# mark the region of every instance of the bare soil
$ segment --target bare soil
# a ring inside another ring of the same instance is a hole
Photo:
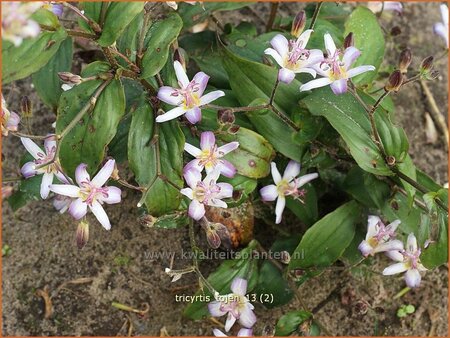
[[[132,334],[158,336],[163,332],[173,335],[211,335],[215,324],[208,320],[194,322],[183,317],[184,303],[176,302],[175,295],[193,295],[197,288],[195,276],[184,276],[181,281],[172,284],[163,269],[170,265],[170,257],[152,258],[151,252],[177,253],[174,268],[180,268],[189,264],[180,257],[183,250],[190,250],[187,229],[165,230],[147,228],[139,223],[136,205],[140,196],[134,192],[125,190],[124,203],[106,208],[114,227],[107,233],[91,216],[90,241],[83,250],[78,250],[73,242],[76,224],[69,215],[61,215],[54,210],[50,200],[42,202],[32,202],[14,214],[7,203],[3,204],[2,238],[12,249],[12,254],[3,258],[2,270],[3,288],[3,335],[94,335],[111,336],[127,334],[127,320],[131,320],[133,327]],[[316,316],[332,335],[435,335],[446,336],[448,331],[447,318],[448,268],[445,266],[425,274],[422,287],[398,299],[392,299],[405,286],[401,277],[383,278],[375,273],[353,273],[337,271],[329,271],[303,285],[300,290],[304,302],[310,310],[318,306]],[[447,182],[447,154],[442,141],[427,145],[424,124],[424,113],[430,109],[419,84],[414,84],[395,96],[397,122],[406,129],[410,142],[410,152],[416,165],[442,184]],[[441,20],[438,2],[423,3],[407,3],[402,17],[393,16],[382,21],[388,31],[394,25],[401,27],[402,34],[394,38],[389,47],[397,46],[395,50],[389,52],[385,62],[395,64],[400,46],[410,46],[414,55],[414,65],[418,66],[422,58],[431,54],[441,54],[443,42],[431,33],[433,23]],[[18,110],[20,95],[29,94],[36,108],[31,129],[38,134],[49,132],[56,116],[41,104],[28,81],[20,81],[4,90],[13,109]],[[16,137],[3,138],[3,175],[9,177],[18,175],[19,159],[25,151]],[[257,335],[275,325],[277,318],[284,313],[300,307],[294,300],[290,305],[267,311],[262,305],[256,304],[256,313],[259,320],[254,330]],[[447,59],[443,58],[436,63],[441,75],[438,80],[429,84],[443,115],[447,110],[448,95],[447,86]],[[248,9],[217,17],[224,22],[243,19],[261,24],[260,18],[266,20],[269,12],[269,4],[257,4]],[[36,290],[46,288],[52,297],[53,315],[48,319],[44,319],[44,303],[42,298],[36,296]],[[143,302],[150,305],[149,312],[143,316],[118,310],[110,304],[114,301],[140,309]],[[400,320],[396,315],[397,309],[404,304],[414,304],[416,313]],[[293,14],[304,5],[282,3],[280,13]],[[379,256],[369,269],[380,272],[389,261]],[[208,261],[201,265],[206,274],[220,262]],[[256,233],[264,228],[264,224],[256,224]],[[199,232],[199,238],[204,246],[203,233]]]

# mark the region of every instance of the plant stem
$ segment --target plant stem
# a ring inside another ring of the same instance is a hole
[[[136,64],[140,69],[142,65],[141,62],[143,55],[145,37],[148,29],[150,27],[151,19],[151,12],[147,10],[144,14],[144,18],[143,23],[141,29],[139,33],[138,47],[136,57]]]
[[[269,108],[282,120],[288,125],[296,131],[300,131],[300,128],[291,120],[283,113],[278,110],[275,106],[271,105],[270,104],[268,108]]]
[[[320,12],[320,10],[323,4],[323,2],[318,2],[318,3],[315,8],[315,10],[313,14],[309,29],[314,29],[315,24],[318,18],[318,16]]]
[[[27,134],[15,131],[10,131],[9,134],[19,137],[21,137],[33,139],[40,140],[44,140],[50,137],[55,136],[53,134],[47,135],[46,136],[36,135]]]
[[[279,4],[278,2],[272,2],[271,4],[270,15],[268,21],[266,25],[266,32],[268,32],[272,30],[273,26],[276,16],[278,10]]]
[[[1,179],[2,183],[9,182],[15,182],[20,181],[24,178],[19,176],[17,177],[9,177],[3,178]]]
[[[122,185],[131,189],[141,191],[141,192],[146,190],[146,188],[137,186],[135,186],[122,179],[118,179],[117,182]]]
[[[229,111],[234,113],[239,112],[256,111],[262,109],[268,108],[268,105],[251,106],[245,107],[232,107],[220,106],[211,104],[207,104],[202,106],[204,108],[209,109],[207,108],[218,110],[224,110]]]
[[[75,6],[74,6],[67,2],[63,2],[62,5],[70,9],[76,13],[79,16],[93,29],[95,33],[101,33],[102,29],[101,28],[97,23],[86,16]]]
[[[273,105],[273,102],[275,97],[276,91],[278,87],[280,81],[279,80],[277,75],[277,78],[269,100],[269,105]]]

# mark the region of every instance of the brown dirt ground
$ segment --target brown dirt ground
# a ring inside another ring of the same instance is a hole
[[[175,301],[175,294],[192,295],[196,289],[195,277],[189,276],[183,277],[182,282],[171,284],[163,269],[171,263],[169,258],[151,260],[145,254],[151,252],[176,252],[189,249],[188,230],[158,230],[144,227],[138,223],[137,202],[139,197],[133,192],[125,191],[124,202],[118,207],[107,207],[114,228],[108,233],[92,221],[89,245],[80,252],[74,244],[75,224],[69,215],[61,215],[55,212],[50,202],[32,202],[14,215],[7,203],[3,203],[3,243],[12,247],[12,254],[3,259],[3,335],[106,335],[127,334],[122,328],[127,319],[127,314],[112,307],[110,302],[115,301],[135,307],[144,302],[150,303],[150,311],[143,319],[130,313],[135,335],[159,335],[164,327],[170,335],[210,335],[214,324],[207,320],[194,322],[180,316],[185,306]],[[422,287],[397,300],[392,297],[405,286],[401,278],[382,278],[376,274],[353,275],[336,271],[329,271],[303,285],[300,292],[307,306],[313,308],[326,299],[316,316],[333,335],[447,335],[447,315],[448,271],[446,266],[426,274]],[[423,113],[429,109],[419,85],[414,84],[407,90],[401,92],[395,98],[398,122],[406,129],[410,142],[410,152],[417,166],[432,176],[441,184],[447,181],[447,156],[442,143],[426,144]],[[402,34],[394,39],[395,44],[409,46],[413,49],[415,66],[429,53],[440,53],[442,42],[432,34],[432,24],[440,19],[438,3],[407,3],[403,17],[382,20],[385,27],[402,26]],[[13,109],[17,109],[20,95],[27,93],[35,104],[35,116],[32,127],[35,133],[50,132],[49,126],[56,118],[42,106],[31,88],[30,81],[19,81],[14,88],[6,88],[5,94],[12,89],[11,104]],[[9,136],[3,143],[2,153],[4,157],[3,170],[5,176],[17,176],[18,159],[25,152],[18,139]],[[257,303],[256,312],[259,319],[254,332],[259,335],[265,326],[273,326],[281,314],[299,308],[295,301],[289,305],[273,310],[267,310]],[[438,62],[441,77],[430,85],[442,113],[447,111],[447,59]],[[267,18],[268,4],[256,4],[251,9],[218,18],[226,22],[227,18],[261,21],[256,17]],[[49,319],[44,319],[43,300],[35,296],[35,291],[46,286],[52,298],[55,314]],[[414,304],[417,312],[404,319],[398,319],[395,314],[401,304]],[[280,13],[294,13],[302,4],[281,4]],[[375,260],[370,269],[380,271],[388,262],[383,257]],[[89,277],[92,282],[80,284],[68,284],[58,290],[59,286],[68,281]],[[202,267],[206,273],[218,262],[207,262]],[[396,59],[396,52],[389,52],[387,61]],[[367,312],[361,310],[361,304],[370,304]],[[177,259],[174,267],[182,267],[184,263]]]

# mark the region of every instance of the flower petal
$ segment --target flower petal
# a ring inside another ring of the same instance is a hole
[[[191,124],[195,124],[201,121],[202,116],[201,111],[202,110],[198,107],[193,107],[195,108],[189,109],[190,110],[186,111],[185,116]]]
[[[158,123],[164,122],[170,120],[177,118],[185,113],[187,111],[182,107],[176,107],[161,115],[158,115],[155,120]]]
[[[42,179],[40,189],[40,194],[42,199],[46,199],[48,197],[50,190],[50,186],[53,182],[53,180],[54,174],[45,172],[42,177]]]
[[[242,328],[238,331],[237,336],[240,337],[249,337],[253,336],[253,331],[252,329]]]
[[[217,198],[221,199],[226,198],[231,198],[233,194],[233,187],[231,184],[227,183],[219,183],[216,185],[220,188],[220,192],[217,196]]]
[[[263,52],[267,55],[270,55],[280,67],[283,67],[284,65],[283,59],[281,55],[274,49],[270,48],[268,48]]]
[[[406,250],[412,253],[417,251],[418,246],[417,245],[417,241],[415,235],[412,233],[411,232],[408,236],[407,241]]]
[[[319,177],[318,173],[311,173],[302,176],[298,178],[297,183],[297,187],[299,188],[309,182]]]
[[[391,240],[384,243],[379,244],[374,250],[374,253],[394,251],[398,252],[399,250],[403,250],[403,243],[399,240]]]
[[[226,312],[221,310],[221,307],[222,303],[218,301],[213,301],[208,304],[208,309],[212,317],[220,317],[226,314]]]
[[[322,51],[318,49],[313,49],[309,51],[310,53],[309,57],[304,65],[310,67],[315,65],[323,61],[324,60],[324,56]]]
[[[435,25],[434,23],[433,30],[434,32],[445,40],[448,47],[448,33],[447,28],[443,25],[445,24],[440,23],[436,23]]]
[[[295,73],[306,73],[310,74],[313,78],[315,78],[317,74],[315,70],[313,68],[303,67],[295,71]]]
[[[203,204],[202,204],[198,201],[194,199],[195,200],[192,200],[189,206],[189,209],[188,213],[190,217],[197,221],[201,219],[205,214],[205,208]]]
[[[288,84],[292,82],[294,80],[295,76],[295,72],[292,71],[292,70],[285,68],[281,68],[278,72],[278,80],[281,82]]]
[[[385,255],[391,259],[398,262],[402,262],[404,261],[404,257],[400,251],[388,251],[384,253],[386,254]]]
[[[364,240],[359,244],[358,248],[363,256],[366,257],[369,255],[373,253],[373,249],[371,245],[365,240]]]
[[[37,146],[31,139],[22,137],[20,138],[23,145],[30,154],[36,159],[42,158],[44,155],[44,153],[39,146]]]
[[[228,207],[226,203],[223,201],[217,198],[213,198],[213,199],[208,200],[207,205],[210,206],[219,208],[223,208],[226,209]]]
[[[396,220],[394,221],[388,225],[387,225],[386,229],[389,231],[395,232],[398,227],[401,223],[401,221],[400,220]]]
[[[379,227],[379,224],[382,223],[380,218],[378,216],[370,215],[368,217],[368,228],[367,232],[366,239],[368,239],[377,235]]]
[[[159,88],[157,96],[159,100],[172,105],[176,105],[177,106],[181,104],[181,98],[177,93],[176,89],[172,87],[168,86],[163,86]],[[173,95],[176,94],[178,95]]]
[[[69,207],[69,213],[77,220],[78,220],[85,216],[87,212],[87,204],[83,202],[81,198],[78,198],[72,202]]]
[[[214,133],[210,131],[205,131],[207,132],[202,132],[200,138],[200,144],[201,150],[209,150],[213,147],[214,147],[216,140],[215,142],[215,137]]]
[[[332,82],[330,86],[332,90],[335,95],[339,95],[343,94],[347,92],[347,79],[341,79],[333,82]]]
[[[184,146],[184,150],[194,157],[198,157],[202,152],[200,149],[186,142]]]
[[[70,197],[77,198],[79,197],[80,192],[80,188],[74,185],[60,184],[53,184],[51,185],[50,186],[50,190],[57,194]]]
[[[239,277],[235,277],[237,278],[234,278],[231,284],[230,288],[233,293],[238,295],[245,296],[245,295],[247,291],[247,280]]]
[[[120,203],[121,201],[121,189],[117,187],[113,186],[106,187],[107,189],[107,197],[104,197],[103,196],[102,201],[108,204],[113,204]]]
[[[201,172],[198,170],[194,168],[190,168],[190,169],[184,172],[183,175],[188,186],[192,188],[195,188],[198,182],[201,181]]]
[[[213,329],[213,332],[214,336],[219,337],[226,337],[228,336],[221,331],[217,329]]]
[[[302,42],[301,46],[304,48],[305,48],[308,42],[313,31],[312,29],[307,29],[298,37],[297,42]]]
[[[246,328],[251,328],[256,322],[256,317],[251,306],[248,302],[241,311],[240,313],[239,324]]]
[[[278,194],[277,187],[273,184],[271,184],[260,189],[260,194],[263,201],[273,201],[278,198]]]
[[[329,78],[325,77],[323,78],[315,79],[308,82],[300,86],[300,91],[306,91],[326,86],[332,83],[332,82]]]
[[[231,142],[226,144],[225,144],[218,148],[217,150],[220,157],[222,157],[238,148],[239,146],[239,142]]]
[[[106,230],[110,230],[111,229],[111,225],[108,216],[100,203],[96,201],[94,201],[91,206],[89,204],[90,209],[97,219]]]
[[[217,90],[219,91],[213,91],[208,93],[200,98],[200,105],[204,105],[209,103],[221,97],[225,96],[225,94],[223,91]]]
[[[36,175],[37,173],[38,172],[34,169],[36,165],[34,162],[28,162],[24,164],[21,169],[21,174],[26,178],[28,178]]]
[[[291,160],[286,167],[286,168],[283,175],[283,179],[287,180],[289,182],[291,181],[300,174],[301,165],[298,162]]]
[[[277,184],[282,180],[281,175],[277,168],[277,166],[275,162],[271,162],[271,172],[274,183]]]
[[[347,71],[347,74],[348,78],[351,78],[360,74],[370,71],[374,71],[375,69],[375,67],[371,65],[362,65],[364,66],[359,66],[354,68]]]
[[[342,59],[344,64],[345,69],[348,70],[354,62],[361,54],[361,53],[356,47],[350,46],[345,51]]]
[[[94,186],[98,187],[102,187],[107,181],[111,176],[114,170],[115,166],[115,160],[110,158],[95,176],[92,180],[91,182]]]
[[[54,135],[50,135],[45,139],[44,144],[44,148],[46,152],[47,155],[54,154],[56,150],[56,147],[57,143]]]
[[[411,269],[407,271],[405,275],[405,281],[408,287],[413,288],[419,287],[420,285],[421,280],[421,276],[418,270],[416,269]]]
[[[233,164],[230,162],[226,160],[221,160],[220,165],[219,163],[220,173],[224,176],[229,178],[233,178],[235,175],[237,171]]]
[[[448,26],[449,22],[449,10],[447,5],[445,4],[441,4],[440,7],[441,14],[443,21],[444,25]]]
[[[183,88],[187,87],[190,82],[185,71],[183,67],[179,61],[175,61],[174,63],[174,67],[176,75],[176,76],[181,87]]]
[[[396,263],[394,264],[389,266],[382,271],[383,275],[391,275],[400,273],[404,272],[408,270],[408,266],[404,263]]]
[[[193,159],[192,161],[188,162],[184,168],[183,167],[183,172],[184,172],[188,171],[192,169],[197,170],[201,172],[203,172],[202,171],[204,167],[199,159]]]
[[[90,182],[90,176],[87,171],[86,168],[87,168],[87,164],[81,163],[82,164],[78,165],[75,171],[75,176],[77,184],[80,186],[85,182]]]
[[[289,50],[289,43],[286,37],[280,34],[277,34],[276,36],[271,39],[270,43],[274,49],[279,55],[282,58],[288,54]]]
[[[276,222],[274,223],[278,224],[281,223],[282,217],[283,212],[286,204],[286,200],[284,196],[279,196],[276,203],[275,213],[276,215]]]
[[[203,72],[199,72],[194,76],[193,80],[198,86],[197,94],[201,97],[207,85],[210,78],[208,75]]]
[[[192,200],[194,198],[193,195],[193,190],[190,188],[184,188],[180,190],[180,193],[184,195]]]
[[[329,56],[333,56],[335,54],[336,50],[336,46],[330,34],[328,33],[327,32],[324,36],[324,40],[325,46],[327,53]]]

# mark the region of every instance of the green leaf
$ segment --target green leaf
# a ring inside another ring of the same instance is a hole
[[[156,75],[164,66],[168,59],[170,46],[177,38],[182,28],[182,21],[180,17],[177,13],[169,13],[164,19],[154,22],[149,29],[144,42],[146,50],[142,59],[142,71],[141,78],[147,78]]]
[[[50,28],[49,31],[52,28],[56,30],[57,29],[61,27],[61,25],[57,16],[51,11],[47,9],[43,8],[42,8],[34,12],[29,18],[35,21],[39,24],[47,27]]]
[[[309,228],[303,236],[299,245],[293,254],[288,268],[292,269],[329,266],[339,258],[351,242],[354,236],[356,223],[360,217],[360,207],[354,200],[341,206],[334,211],[328,214]]]
[[[113,138],[116,133],[118,125],[125,111],[125,99],[123,87],[120,80],[113,80],[106,87],[98,98],[93,109],[91,108],[83,117],[80,121],[66,136],[62,141],[60,145],[60,161],[63,168],[69,176],[74,177],[75,168],[82,162],[88,165],[87,171],[91,174],[95,173],[104,158],[106,147]],[[92,80],[80,84],[62,94],[60,99],[56,124],[56,133],[60,134],[75,117],[85,105],[89,103],[93,94],[102,83],[102,80]]]
[[[7,200],[14,212],[24,206],[29,202],[33,200],[41,200],[40,192],[40,188],[42,180],[42,175],[36,175],[38,176],[31,177],[25,180],[25,178],[19,182],[18,188]]]
[[[285,156],[300,163],[303,155],[306,149],[305,147],[293,142],[292,139],[297,132],[295,129],[285,123],[279,116],[269,109],[261,109],[259,110],[246,112],[246,115],[255,128],[257,132],[267,139],[273,146],[276,150]],[[262,99],[256,99],[248,105],[253,106],[263,105],[267,102]]]
[[[426,249],[423,249],[421,257],[421,261],[426,268],[431,269],[435,268],[443,264],[448,263],[448,215],[441,211],[438,214],[437,222],[436,226],[438,227],[438,233],[437,240],[429,245]]]
[[[207,279],[214,289],[220,293],[220,295],[225,295],[231,293],[230,286],[235,277],[240,277],[246,279],[248,283],[247,293],[251,292],[254,288],[258,279],[257,260],[252,259],[252,251],[256,249],[257,245],[257,241],[252,240],[246,248],[236,254],[236,259],[226,260],[221,264],[217,270],[209,275]],[[184,312],[184,315],[189,318],[195,320],[199,320],[210,315],[206,305],[213,300],[214,302],[214,296],[205,287],[203,293],[202,290],[197,291],[194,297],[204,295],[205,297],[203,301],[197,300],[187,306]]]
[[[3,85],[26,77],[37,71],[47,64],[47,63],[58,50],[62,42],[67,38],[67,34],[64,29],[59,29],[53,32],[42,32],[38,37],[30,39],[25,39],[19,47],[16,47],[11,43],[3,41],[2,48],[2,79]]]
[[[187,216],[185,211],[181,212],[177,212],[163,215],[157,218],[154,224],[153,223],[153,227],[157,228],[170,229],[175,229],[183,227],[189,224],[189,217]]]
[[[71,38],[68,38],[62,42],[58,50],[44,67],[32,75],[33,84],[39,96],[46,105],[53,109],[57,108],[60,96],[63,91],[61,88],[61,82],[58,76],[58,72],[66,72],[71,70],[71,66],[73,55],[73,42]]]
[[[329,88],[322,88],[316,90],[311,94],[302,100],[313,115],[319,115],[324,116],[339,133],[346,143],[349,148],[351,154],[362,169],[373,174],[386,176],[393,174],[386,164],[377,146],[371,138],[371,128],[367,113],[358,101],[352,95],[348,93],[341,95],[334,95]]]
[[[355,47],[362,51],[360,56],[354,63],[353,68],[362,65],[374,65],[377,71],[368,72],[352,79],[357,85],[366,85],[371,83],[376,78],[378,70],[384,58],[385,46],[385,42],[382,30],[378,22],[376,15],[369,9],[363,6],[358,6],[352,13],[345,24],[345,31],[344,36],[353,31],[355,42]]]
[[[112,45],[116,41],[120,35],[135,17],[137,15],[144,9],[145,2],[112,2],[109,6],[106,12],[105,21],[103,26],[101,35],[97,42],[99,45],[104,47]]]
[[[142,29],[144,15],[143,11],[135,17],[120,36],[117,41],[117,47],[120,52],[125,55],[128,56],[131,61],[134,62],[136,61],[136,52],[138,49],[138,43],[141,29]],[[123,59],[119,61],[124,63],[122,64],[125,68],[127,65]]]
[[[155,125],[154,116],[151,106],[145,102],[134,111],[130,128],[128,142],[128,156],[130,168],[134,172],[136,181],[143,187],[147,187],[149,189],[144,193],[142,201],[146,206],[148,211],[151,215],[158,216],[177,209],[181,200],[181,195],[178,189],[166,182],[160,177],[158,177],[158,159],[160,164],[160,174],[163,175],[174,184],[178,186],[182,186],[183,182],[182,178],[183,154],[185,139],[177,121],[171,121]]]
[[[312,314],[307,311],[299,310],[297,311],[293,311],[281,316],[276,325],[275,332],[275,336],[287,336],[295,332],[303,322],[311,318],[312,318]]]
[[[233,195],[239,194],[237,198],[233,197],[232,202],[227,202],[228,208],[229,208],[238,206],[247,200],[250,194],[256,189],[257,185],[257,180],[244,176],[237,174],[233,178],[229,178],[222,176],[220,180],[223,182],[230,183],[233,187]]]

